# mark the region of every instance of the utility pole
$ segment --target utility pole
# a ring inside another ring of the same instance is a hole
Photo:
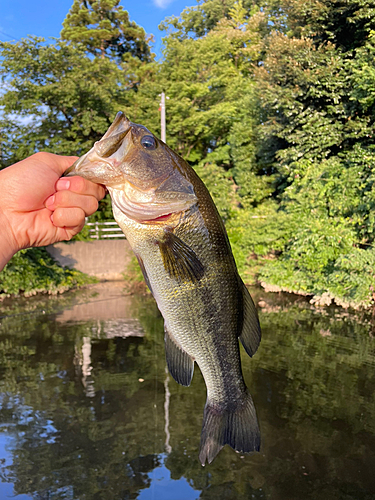
[[[166,124],[165,105],[165,93],[163,92],[162,91],[161,96],[160,110],[161,112],[161,140],[164,142],[166,142]]]

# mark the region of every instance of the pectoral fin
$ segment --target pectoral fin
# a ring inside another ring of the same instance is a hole
[[[165,235],[163,239],[158,242],[163,261],[164,267],[169,276],[179,281],[190,281],[194,283],[198,282],[204,276],[204,267],[193,250],[178,237],[170,231],[165,231]]]
[[[261,331],[257,312],[253,301],[245,285],[241,280],[243,300],[243,327],[239,337],[243,346],[250,357],[254,355],[260,343],[261,337]]]
[[[175,381],[184,386],[189,386],[193,377],[194,365],[194,361],[179,345],[168,331],[165,325],[165,345],[166,359],[169,371]]]

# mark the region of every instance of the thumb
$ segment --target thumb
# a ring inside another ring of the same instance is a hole
[[[63,174],[78,158],[77,156],[64,156],[46,152],[39,152],[34,155],[30,158],[38,162],[46,165],[50,168],[54,170],[60,178]]]

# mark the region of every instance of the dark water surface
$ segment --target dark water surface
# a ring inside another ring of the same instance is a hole
[[[243,354],[244,375],[256,405],[262,434],[261,452],[243,457],[226,446],[212,464],[203,468],[198,460],[201,423],[206,394],[204,382],[197,367],[191,387],[185,388],[176,384],[166,372],[163,339],[163,320],[150,296],[127,296],[120,284],[102,284],[83,291],[67,293],[59,297],[25,299],[0,303],[0,499],[151,500],[235,499],[304,500],[375,500],[375,332],[372,315],[354,315],[339,309],[314,309],[304,300],[256,291],[252,294],[259,308],[264,339],[253,360]]]

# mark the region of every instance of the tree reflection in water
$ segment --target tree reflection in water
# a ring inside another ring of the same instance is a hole
[[[197,368],[191,387],[185,389],[166,377],[163,338],[163,321],[150,297],[126,297],[120,287],[111,284],[54,298],[2,303],[0,324],[0,419],[2,436],[8,446],[1,464],[0,498],[4,498],[10,483],[19,499],[162,499],[191,500],[196,499],[329,499],[367,500],[375,496],[375,369],[371,317],[350,314],[340,309],[312,309],[307,301],[255,293],[256,302],[261,304],[260,317],[264,333],[261,347],[253,359],[243,356],[244,373],[257,407],[262,433],[262,448],[259,454],[243,456],[226,447],[209,467],[202,468],[198,461],[201,419],[206,396],[204,383]]]

